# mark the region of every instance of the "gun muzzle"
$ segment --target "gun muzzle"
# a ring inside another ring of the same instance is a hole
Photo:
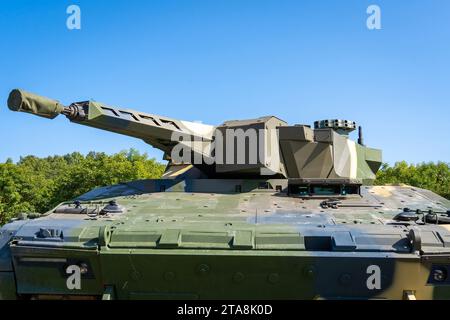
[[[52,119],[59,115],[64,110],[64,106],[57,101],[44,97],[40,96],[18,89],[13,89],[10,94],[7,103],[10,110],[24,112],[47,118]]]

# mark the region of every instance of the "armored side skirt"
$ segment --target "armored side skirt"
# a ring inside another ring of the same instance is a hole
[[[436,270],[447,272],[448,257],[430,257],[425,259],[415,254],[398,254],[382,252],[361,253],[341,252],[214,250],[167,250],[131,249],[77,250],[13,246],[12,250],[18,296],[23,297],[71,297],[121,299],[406,299],[441,299],[450,298],[450,281],[436,277]],[[9,273],[6,277],[0,276],[1,283],[11,284],[13,279]],[[11,297],[16,293],[9,293],[2,288],[2,294]]]

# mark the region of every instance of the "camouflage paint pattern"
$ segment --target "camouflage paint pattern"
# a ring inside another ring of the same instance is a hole
[[[361,186],[361,181],[370,182],[381,161],[380,152],[349,141],[339,130],[324,127],[313,130],[306,126],[287,127],[279,133],[283,165],[289,178],[282,176],[275,179],[261,177],[243,178],[191,177],[204,174],[200,166],[170,164],[164,179],[137,181],[95,189],[73,201],[64,202],[37,219],[30,215],[11,222],[0,229],[0,298],[69,299],[350,299],[450,299],[450,224],[421,223],[417,219],[401,220],[397,216],[416,214],[418,219],[430,210],[448,215],[449,201],[427,190],[405,186]],[[13,110],[31,110],[51,118],[56,113],[64,113],[75,122],[134,136],[157,143],[163,148],[171,148],[164,137],[169,129],[128,122],[115,116],[123,109],[113,109],[114,118],[105,118],[102,112],[95,116],[104,106],[89,102],[83,120],[73,113],[76,108],[53,111],[53,99],[45,105],[27,102],[27,109],[21,104],[31,97],[21,92],[9,106]],[[328,186],[341,183],[357,186],[357,191],[332,195],[323,192]],[[320,188],[315,194],[294,193],[292,188],[305,184]],[[178,131],[189,130],[179,120],[172,120]],[[127,116],[135,120],[133,112]],[[324,172],[320,166],[328,166]]]

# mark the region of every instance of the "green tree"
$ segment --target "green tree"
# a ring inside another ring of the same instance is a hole
[[[377,178],[375,184],[379,185],[392,184],[405,184],[421,188],[428,189],[450,200],[450,164],[445,162],[439,162],[435,163],[431,162],[425,163],[421,163],[416,165],[401,161],[403,162],[398,162],[392,167],[387,164],[383,164],[381,168],[377,174]]]
[[[112,155],[108,155],[104,153],[90,152],[85,156],[77,152],[60,156],[54,156],[43,158],[32,156],[21,157],[17,163],[13,163],[10,159],[5,163],[0,163],[0,224],[4,223],[20,212],[43,212],[47,211],[59,203],[76,197],[94,188],[138,179],[155,178],[161,177],[165,166],[154,159],[149,159],[147,154],[141,154],[136,150],[132,149]]]

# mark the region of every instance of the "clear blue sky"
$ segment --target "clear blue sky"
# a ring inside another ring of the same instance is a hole
[[[84,153],[94,150],[110,153],[134,147],[160,159],[162,153],[138,140],[69,123],[63,116],[52,121],[9,111],[6,106],[8,91],[17,87],[58,99],[64,103],[89,99],[187,120],[201,120],[205,123],[218,124],[228,119],[239,119],[274,114],[292,124],[299,123],[312,124],[314,120],[335,117],[355,120],[364,127],[366,144],[384,149],[384,160],[390,163],[403,159],[412,162],[450,160],[450,0],[417,1],[347,0],[313,1],[217,0],[199,1],[179,0],[126,1],[0,0],[0,161],[29,154],[44,156],[79,151]],[[366,27],[366,8],[371,4],[380,5],[382,12],[382,30],[369,31]],[[66,27],[66,8],[71,4],[79,4],[82,14],[82,29],[70,31]]]

